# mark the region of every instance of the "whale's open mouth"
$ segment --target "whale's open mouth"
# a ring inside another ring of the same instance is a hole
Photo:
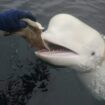
[[[42,49],[35,52],[38,53],[45,53],[49,54],[47,53],[52,54],[65,54],[66,52],[66,54],[69,53],[75,54],[78,55],[78,53],[71,49],[69,49],[65,47],[51,42],[44,40],[45,45],[45,49]]]

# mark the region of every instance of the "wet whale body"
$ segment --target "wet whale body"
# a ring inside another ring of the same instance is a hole
[[[76,71],[78,75],[81,80],[85,85],[97,99],[104,99],[105,101],[105,43],[104,36],[103,36],[98,32],[97,31],[81,21],[75,17],[69,14],[59,14],[51,18],[48,27],[48,29],[41,34],[41,35],[44,45],[47,48],[44,50],[39,50],[34,53],[40,58],[54,65],[64,66],[67,67],[71,68]]]

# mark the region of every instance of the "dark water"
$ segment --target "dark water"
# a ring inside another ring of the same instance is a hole
[[[33,52],[33,48],[32,50],[25,41],[21,38],[12,36],[12,37],[3,38],[2,36],[0,39],[0,105],[105,105],[104,101],[97,101],[86,89],[81,83],[78,79],[75,73],[76,72],[65,70],[67,69],[61,69],[61,70],[55,67],[50,67],[46,64],[38,60],[35,56]],[[56,14],[61,13],[69,13],[77,17],[94,28],[100,32],[100,33],[105,34],[105,0],[52,0],[54,1],[46,0],[0,0],[0,11],[8,10],[9,9],[13,8],[17,8],[31,11],[44,26],[47,27],[48,22],[50,18]]]

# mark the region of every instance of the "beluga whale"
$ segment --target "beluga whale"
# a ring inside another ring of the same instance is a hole
[[[45,49],[42,49],[35,51],[35,54],[41,59],[50,63],[54,65],[67,67],[72,69],[76,71],[78,76],[83,83],[86,87],[86,88],[90,90],[93,96],[94,95],[97,99],[104,100],[105,100],[105,43],[104,36],[102,35],[97,31],[77,18],[69,14],[58,14],[51,18],[51,19],[48,25],[48,27],[41,35],[42,40],[45,47]]]

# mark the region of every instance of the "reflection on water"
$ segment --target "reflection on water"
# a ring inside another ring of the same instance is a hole
[[[0,62],[1,73],[0,74],[0,80],[5,80],[5,82],[2,82],[0,88],[1,90],[4,89],[5,93],[0,94],[1,95],[0,104],[5,105],[11,105],[11,97],[10,95],[14,95],[17,92],[13,92],[13,94],[12,94],[11,90],[7,91],[7,87],[10,86],[10,89],[13,88],[12,91],[15,91],[16,88],[18,91],[22,91],[23,88],[21,84],[20,77],[23,77],[23,80],[27,78],[32,80],[28,81],[27,80],[27,84],[26,88],[27,87],[29,86],[27,85],[34,86],[29,89],[33,89],[27,96],[27,100],[21,97],[22,95],[16,95],[14,96],[19,98],[17,99],[22,99],[23,101],[16,105],[27,105],[23,102],[27,102],[27,104],[28,105],[104,105],[104,102],[100,102],[95,100],[91,95],[85,88],[81,83],[76,76],[75,72],[71,71],[67,72],[66,70],[57,70],[57,68],[52,67],[46,72],[50,72],[50,80],[48,84],[48,91],[44,92],[38,90],[37,93],[34,87],[36,87],[33,85],[37,85],[40,83],[35,84],[33,83],[32,78],[28,77],[30,75],[24,77],[23,75],[28,74],[32,75],[32,70],[31,66],[27,63],[27,59],[32,62],[37,62],[37,60],[34,55],[33,53],[33,49],[30,48],[24,40],[18,37],[16,37],[2,38],[4,37],[0,38],[0,49],[1,49],[0,53],[1,57]],[[0,11],[6,10],[8,9],[15,8],[24,9],[32,12],[42,24],[46,27],[50,18],[54,15],[58,13],[69,13],[79,18],[88,24],[96,29],[101,33],[104,34],[105,32],[105,28],[104,30],[105,24],[105,20],[104,16],[105,12],[104,6],[105,8],[105,1],[103,0],[52,0],[54,1],[46,0],[16,0],[1,0],[0,3]],[[7,96],[6,98],[5,96],[6,92],[10,92]],[[10,83],[13,82],[12,88],[8,83]],[[8,96],[9,102],[9,104],[6,99]],[[36,77],[35,74],[33,77],[36,81],[35,77]],[[20,80],[16,81],[18,76],[19,79]],[[8,77],[10,81],[12,82],[8,82]],[[16,78],[13,77],[14,74]],[[39,65],[42,67],[42,64]],[[43,81],[42,79],[42,83],[43,85]],[[22,64],[18,63],[21,62]],[[18,68],[21,67],[22,69]],[[12,80],[10,78],[11,76]]]

